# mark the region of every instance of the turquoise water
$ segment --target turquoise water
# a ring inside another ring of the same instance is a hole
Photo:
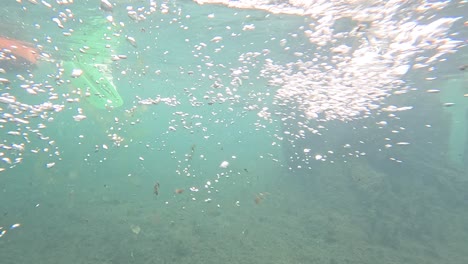
[[[29,118],[29,125],[6,121],[0,128],[4,159],[0,163],[5,170],[0,172],[0,230],[0,263],[327,263],[464,263],[468,258],[467,165],[467,143],[462,124],[468,121],[466,105],[467,73],[457,67],[467,63],[466,47],[461,46],[457,54],[444,56],[448,59],[437,63],[435,72],[410,71],[404,78],[410,92],[399,96],[385,96],[386,105],[413,106],[411,111],[394,112],[396,119],[381,111],[375,111],[366,118],[342,121],[308,120],[298,102],[283,106],[274,95],[278,89],[261,73],[266,58],[283,65],[296,60],[295,52],[303,52],[305,62],[322,51],[311,44],[303,34],[303,28],[314,20],[299,15],[271,14],[259,10],[230,8],[220,5],[200,5],[187,1],[167,2],[169,12],[165,15],[160,8],[137,23],[127,16],[126,5],[149,8],[148,2],[117,3],[112,14],[115,20],[124,22],[121,37],[111,48],[128,57],[112,63],[113,81],[125,103],[114,109],[99,109],[90,103],[69,84],[58,84],[56,77],[60,60],[69,60],[76,52],[69,50],[85,45],[93,47],[93,25],[86,36],[63,36],[64,29],[84,27],[92,18],[110,15],[88,2],[62,6],[51,2],[53,9],[23,1],[4,7],[2,11],[8,20],[0,35],[40,44],[51,59],[42,58],[35,67],[10,67],[0,78],[8,78],[11,83],[0,85],[0,94],[9,93],[25,104],[36,105],[51,99],[49,91],[33,95],[20,86],[26,83],[42,85],[60,95],[53,103],[65,105],[62,111],[45,111],[42,117]],[[68,8],[84,22],[68,21],[62,30],[51,19]],[[457,39],[466,39],[465,17],[451,28]],[[10,104],[0,104],[3,121],[7,112],[17,115]],[[262,119],[257,113],[265,106],[273,118]],[[235,69],[243,69],[240,82],[231,75]],[[452,88],[452,92],[429,93],[425,90]],[[138,101],[162,98],[158,104],[142,104]],[[24,143],[24,150],[6,149],[13,144]],[[81,111],[87,118],[78,122],[73,117]],[[138,42],[135,48],[124,37],[131,36]],[[308,132],[302,124],[318,129],[319,133]],[[255,24],[254,30],[243,30],[244,25]],[[66,102],[66,98],[80,98],[79,102]],[[457,102],[453,107],[443,107],[446,102]],[[448,15],[456,15],[457,10],[448,8]],[[375,125],[382,120],[389,122],[387,126]],[[8,131],[20,131],[20,136],[10,135]],[[440,78],[430,82],[426,79],[435,75]],[[210,41],[221,36],[221,42]],[[288,49],[279,43],[284,39]]]

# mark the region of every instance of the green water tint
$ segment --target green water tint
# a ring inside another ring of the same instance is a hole
[[[80,90],[84,94],[86,99],[92,106],[102,109],[107,109],[119,107],[123,104],[123,100],[118,92],[113,80],[111,65],[112,62],[111,57],[113,49],[109,47],[116,47],[119,42],[118,37],[121,35],[114,31],[116,26],[109,23],[103,18],[95,18],[85,22],[70,36],[69,49],[73,52],[73,56],[63,62],[64,73],[70,76],[73,70],[80,69],[83,73],[78,77],[70,79],[70,82],[73,87]]]

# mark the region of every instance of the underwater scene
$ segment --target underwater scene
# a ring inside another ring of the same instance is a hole
[[[3,1],[0,10],[0,264],[128,264],[198,263],[281,264],[464,264],[468,261],[468,48],[468,0],[441,1],[425,0],[22,0]]]

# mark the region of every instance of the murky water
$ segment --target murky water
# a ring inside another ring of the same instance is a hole
[[[0,263],[247,263],[466,263],[468,242],[467,184],[468,154],[468,66],[466,1],[309,1],[201,1],[20,1],[3,4],[0,19]]]

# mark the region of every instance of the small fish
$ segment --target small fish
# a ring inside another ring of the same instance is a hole
[[[103,10],[108,12],[112,12],[113,8],[112,2],[111,4],[108,0],[101,0],[100,7]]]
[[[10,228],[10,230],[14,229],[21,226],[21,224],[20,223],[17,223],[13,224]]]
[[[135,38],[128,36],[126,36],[127,41],[134,47],[135,47],[136,49],[137,45]]]
[[[443,106],[446,107],[450,107],[455,105],[455,103],[444,103]]]
[[[159,193],[159,189],[160,185],[159,182],[156,182],[154,186],[154,194],[157,196]]]

